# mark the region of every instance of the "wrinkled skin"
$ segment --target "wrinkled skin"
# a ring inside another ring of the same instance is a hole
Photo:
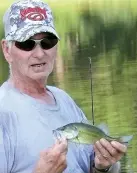
[[[21,50],[15,46],[15,42],[12,42],[12,43],[11,47],[8,46],[6,40],[2,40],[1,45],[2,43],[2,48],[5,58],[11,67],[11,73],[9,79],[10,82],[13,83],[14,87],[18,88],[21,92],[25,93],[31,96],[45,101],[50,104],[54,104],[54,101],[52,95],[51,97],[51,92],[50,95],[46,89],[45,91],[45,86],[47,82],[47,80],[50,74],[53,70],[54,64],[56,58],[57,50],[57,45],[56,45],[50,49],[46,50],[42,49],[38,44],[32,51],[27,51]],[[47,33],[38,33],[30,38],[38,40],[43,38],[46,37]],[[46,63],[44,64],[46,65],[41,68],[37,68],[32,66],[32,65],[41,63]]]
[[[125,145],[115,141],[109,142],[105,139],[100,139],[100,140],[96,142],[94,146],[95,154],[95,167],[99,169],[104,169],[108,167],[109,167],[114,164],[120,160],[127,150],[127,147]]]
[[[66,169],[67,165],[66,158],[67,151],[68,149],[67,142],[64,138],[63,140],[59,141],[56,142],[54,146],[46,150],[41,152],[39,160],[33,172],[34,173],[61,173]]]

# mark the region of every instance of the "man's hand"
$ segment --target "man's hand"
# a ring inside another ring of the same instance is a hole
[[[112,166],[114,164],[121,159],[121,158],[127,150],[127,147],[124,145],[120,143],[115,141],[110,142],[106,141],[108,140],[102,139],[98,141],[97,141],[94,146],[95,154],[95,167],[99,169],[105,169]]]
[[[62,141],[57,141],[55,145],[51,148],[50,148],[47,150],[41,152],[39,161],[38,162],[34,171],[32,172],[35,173],[62,173],[65,169],[67,167],[66,158],[67,151],[68,149],[67,142],[64,138]]]

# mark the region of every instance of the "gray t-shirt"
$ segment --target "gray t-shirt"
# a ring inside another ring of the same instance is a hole
[[[47,149],[55,143],[55,139],[53,135],[52,130],[69,123],[74,122],[80,122],[86,118],[81,110],[67,93],[60,89],[56,87],[48,86],[47,87],[52,93],[56,101],[56,105],[53,106],[45,104],[40,101],[20,92],[20,91],[14,88],[6,81],[0,88],[0,173],[31,173],[35,166],[35,165],[39,158],[40,151]],[[72,143],[70,142],[68,146],[67,161],[67,167],[63,173],[89,173],[91,163],[92,165],[94,155],[93,150],[93,146]]]

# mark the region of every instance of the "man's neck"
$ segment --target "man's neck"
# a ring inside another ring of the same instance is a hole
[[[26,78],[26,79],[21,78],[13,76],[12,75],[9,79],[9,82],[12,83],[13,86],[22,92],[27,94],[30,95],[43,95],[45,92],[45,88],[46,82],[43,80],[34,80]]]
[[[9,82],[17,89],[21,92],[30,96],[34,98],[38,99],[47,103],[47,104],[51,104],[53,105],[55,104],[55,100],[51,92],[47,90],[45,86],[46,86],[46,81],[42,80],[37,81],[29,80],[25,79],[25,80],[20,78],[11,76],[9,79]]]

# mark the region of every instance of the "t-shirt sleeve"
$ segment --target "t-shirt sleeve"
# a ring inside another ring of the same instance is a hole
[[[9,117],[9,114],[5,113],[1,113],[0,111],[0,173],[11,173],[14,161],[14,150],[15,140],[12,128],[12,123]]]

